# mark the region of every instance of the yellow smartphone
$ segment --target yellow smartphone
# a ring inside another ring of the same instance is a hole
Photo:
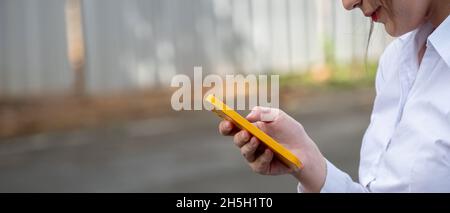
[[[276,157],[280,160],[287,166],[294,169],[303,168],[302,162],[291,152],[264,132],[251,123],[231,108],[218,99],[214,95],[210,95],[205,99],[208,103],[212,104],[214,112],[222,118],[231,122],[241,129],[247,130],[250,134],[257,138],[263,143],[271,150],[272,150]]]

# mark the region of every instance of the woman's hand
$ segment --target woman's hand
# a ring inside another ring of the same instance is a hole
[[[284,165],[281,161],[275,158],[273,152],[267,148],[256,138],[251,135],[245,130],[240,130],[234,126],[230,121],[222,121],[219,126],[219,130],[221,134],[229,136],[234,136],[234,144],[240,149],[241,153],[248,162],[253,171],[265,175],[274,175],[291,174],[299,180],[304,188],[305,192],[320,192],[325,181],[326,173],[326,161],[315,144],[305,131],[302,125],[281,110],[261,107],[255,107],[247,117],[247,119],[263,131],[272,137],[295,155],[302,161],[304,168],[300,170],[293,170]]]

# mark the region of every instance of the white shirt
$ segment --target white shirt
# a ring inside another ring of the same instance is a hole
[[[414,31],[406,34],[392,42],[381,57],[376,79],[376,96],[370,124],[364,136],[361,151],[361,158],[359,170],[359,183],[353,182],[349,175],[336,168],[333,164],[327,161],[327,177],[321,192],[450,192],[450,16],[433,31],[432,23],[427,23]],[[418,61],[418,54],[420,47],[426,42],[427,49],[420,65]],[[300,183],[297,190],[302,191]]]

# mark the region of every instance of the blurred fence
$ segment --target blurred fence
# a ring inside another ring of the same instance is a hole
[[[248,73],[271,71],[280,72],[303,71],[316,64],[325,63],[327,54],[333,54],[339,62],[345,63],[363,59],[367,37],[369,24],[359,11],[347,12],[342,8],[341,1],[330,0],[128,0],[82,0],[81,10],[85,45],[86,65],[83,76],[85,89],[91,94],[106,92],[153,87],[166,87],[173,75],[180,73],[191,74],[194,66],[203,66],[205,72],[222,74],[239,72]],[[65,7],[67,2],[62,0],[0,0],[0,95],[16,95],[43,94],[49,92],[67,92],[71,90],[75,80],[75,75],[68,60],[67,33]],[[374,59],[378,57],[390,39],[377,26],[369,55]]]
[[[66,42],[64,1],[58,0],[47,0],[43,1],[29,0],[0,0],[0,95],[21,95],[31,93],[40,93],[69,88],[72,77],[67,58]]]

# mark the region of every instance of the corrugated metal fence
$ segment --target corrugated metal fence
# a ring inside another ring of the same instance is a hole
[[[325,58],[324,44],[329,41],[335,44],[335,55],[340,62],[348,62],[354,59],[363,59],[369,24],[359,11],[350,12],[344,11],[340,1],[332,0],[129,0],[83,0],[82,5],[83,23],[86,51],[85,83],[89,93],[96,93],[159,86],[167,86],[172,76],[178,73],[193,73],[193,66],[203,66],[205,72],[219,74],[238,72],[251,73],[272,70],[280,72],[305,70],[309,66],[324,62]],[[70,90],[74,80],[74,74],[71,70],[67,58],[67,45],[65,19],[65,0],[0,0],[0,95],[18,95]],[[371,58],[377,58],[389,41],[381,28],[377,26],[371,50]]]
[[[64,11],[64,1],[56,0],[47,0],[43,1],[29,0],[0,0],[0,94],[14,95],[18,94],[39,93],[56,90],[67,89],[70,84],[72,77],[67,60],[66,41]]]

